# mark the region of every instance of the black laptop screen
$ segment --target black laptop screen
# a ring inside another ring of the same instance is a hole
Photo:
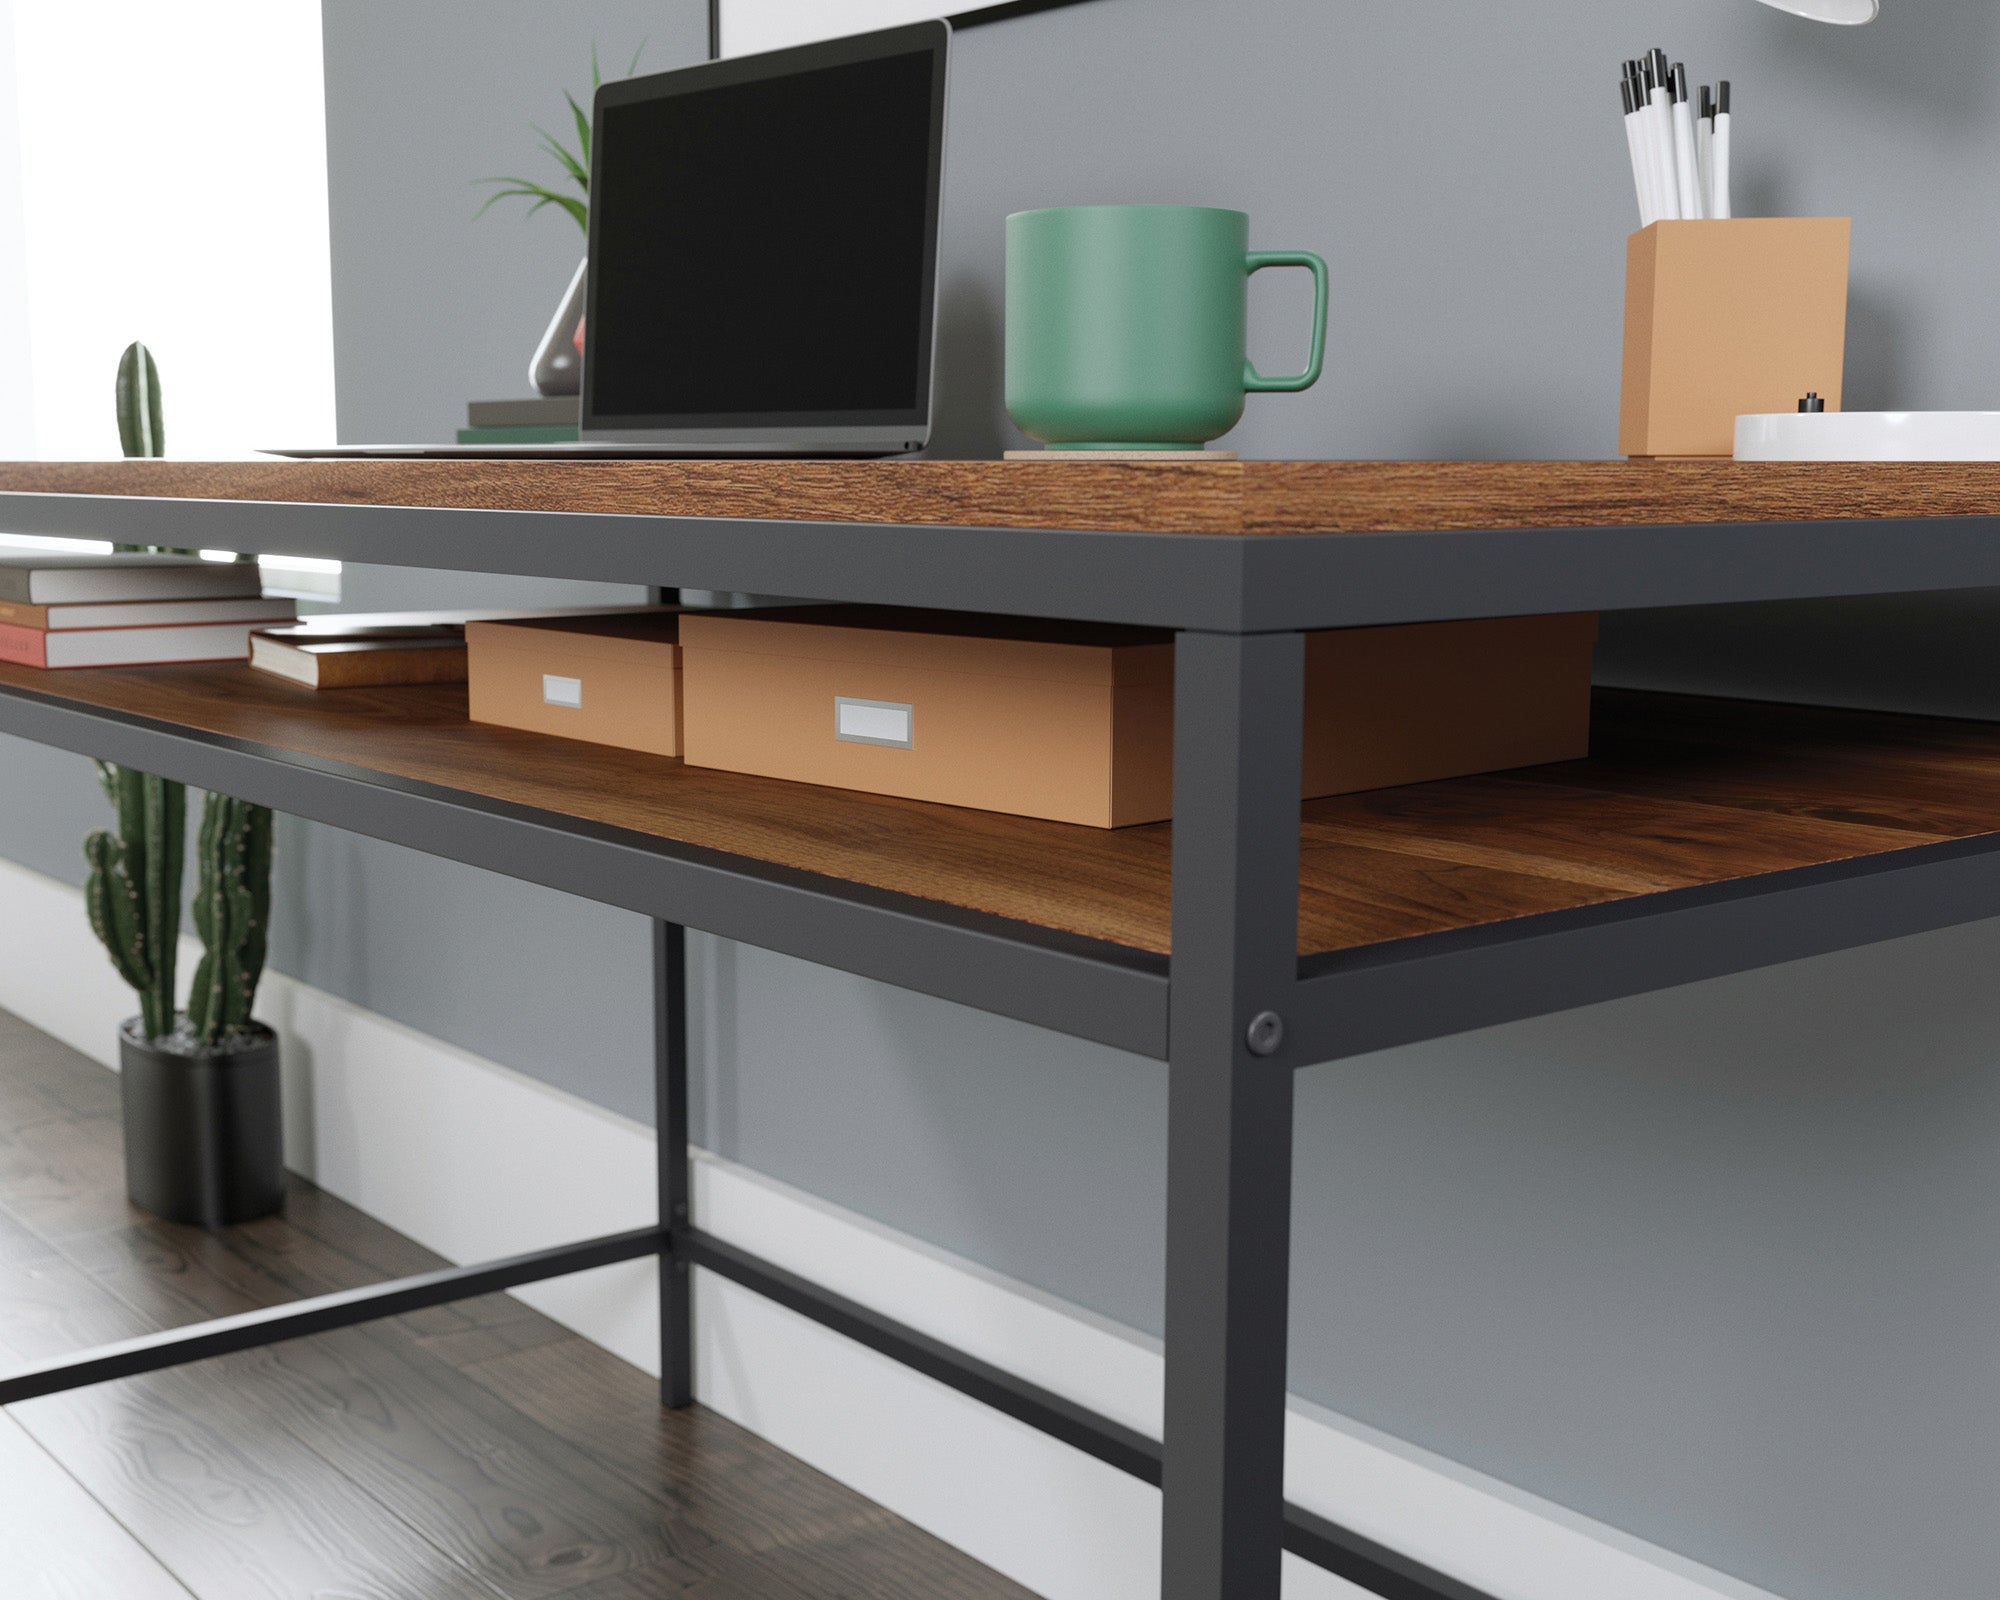
[[[598,428],[920,422],[927,416],[941,63],[938,51],[920,50],[597,106],[586,420]]]

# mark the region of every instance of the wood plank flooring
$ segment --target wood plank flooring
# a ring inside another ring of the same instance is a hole
[[[20,1600],[80,1600],[88,1595],[118,1600],[190,1600],[188,1590],[115,1519],[19,1425],[0,1412],[0,1529],[4,1529],[0,1566],[9,1594]]]
[[[652,1379],[506,1296],[493,1297],[19,1405],[0,1413],[0,1595],[46,1600],[524,1600],[1026,1600],[1027,1592],[701,1407],[662,1412]],[[434,1267],[439,1258],[320,1191],[295,1179],[282,1217],[214,1234],[158,1222],[124,1202],[115,1076],[0,1012],[0,1364]]]

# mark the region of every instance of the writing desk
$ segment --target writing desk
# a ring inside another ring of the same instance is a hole
[[[662,758],[467,723],[463,690],[437,686],[310,693],[231,665],[0,673],[0,728],[647,914],[656,924],[661,1226],[205,1324],[0,1375],[0,1404],[637,1256],[659,1256],[665,1403],[691,1399],[689,1269],[712,1269],[1165,1489],[1163,1592],[1171,1600],[1275,1600],[1283,1547],[1384,1596],[1479,1600],[1466,1585],[1282,1501],[1293,1070],[1331,1059],[2000,914],[2000,729],[1978,723],[1621,692],[1600,694],[1588,760],[1300,804],[1303,630],[1460,618],[2000,585],[2000,466],[1689,463],[603,463],[347,462],[0,464],[0,524],[18,530],[432,567],[1146,624],[1175,630],[1175,823],[1109,832],[693,769]],[[684,929],[691,926],[1162,1059],[1169,1076],[1165,1446],[708,1236],[688,1213]]]

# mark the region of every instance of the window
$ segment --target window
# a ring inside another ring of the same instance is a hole
[[[135,338],[152,348],[160,369],[169,453],[182,459],[246,459],[260,445],[332,440],[335,422],[319,0],[0,0],[0,373],[0,454],[83,460],[119,455],[111,388],[119,353]],[[274,586],[304,593],[324,584],[326,572],[301,569],[308,582]]]

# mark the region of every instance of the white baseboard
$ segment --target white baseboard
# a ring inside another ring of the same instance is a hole
[[[1051,1600],[1148,1600],[1158,1592],[1159,1495],[1136,1481],[725,1281],[697,1274],[697,1391],[702,1401]],[[648,1224],[655,1218],[653,1138],[649,1129],[281,975],[269,975],[259,1011],[285,1040],[288,1161],[327,1189],[456,1262],[467,1262]],[[749,1170],[703,1153],[695,1168],[696,1213],[712,1233],[1135,1428],[1158,1436],[1163,1365],[1157,1342]],[[1287,1489],[1294,1501],[1506,1600],[1775,1600],[1772,1595],[1295,1397],[1288,1426]],[[109,1065],[116,1024],[133,1006],[90,934],[75,889],[0,860],[0,1005]],[[521,1290],[521,1298],[643,1368],[659,1371],[653,1265],[635,1262]],[[1286,1600],[1333,1600],[1362,1592],[1288,1555]]]

